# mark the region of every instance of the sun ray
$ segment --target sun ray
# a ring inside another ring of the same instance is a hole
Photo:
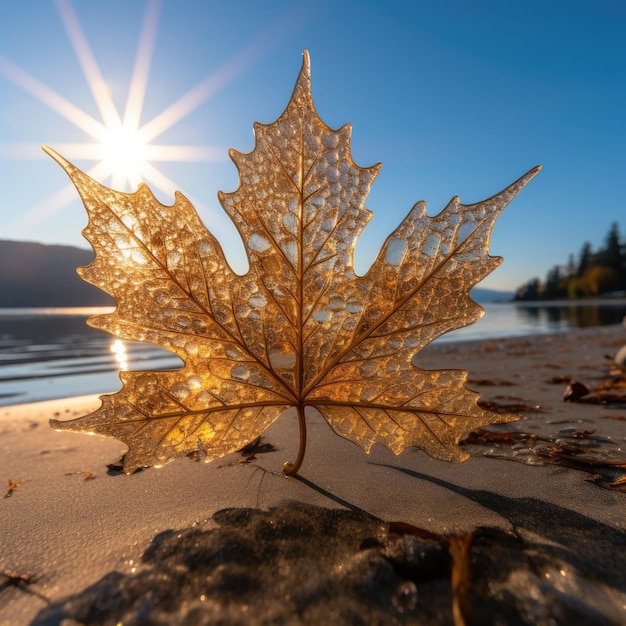
[[[71,143],[55,142],[55,149],[64,155],[67,159],[79,159],[89,161],[102,161],[104,152],[102,145],[99,143]],[[41,146],[38,146],[38,150],[42,155],[44,154],[41,150]]]
[[[139,132],[146,143],[150,142],[186,116],[195,109],[257,63],[260,57],[264,56],[281,43],[291,31],[294,14],[293,10],[283,15],[237,52],[218,68],[166,109],[140,128]]]
[[[228,148],[224,146],[161,145],[156,143],[145,146],[145,160],[152,162],[202,162],[213,163],[228,162]],[[79,159],[89,161],[99,161],[105,159],[105,150],[100,143],[90,142],[55,142],[55,149],[69,159]],[[46,158],[39,143],[21,142],[0,143],[0,158],[35,160],[42,160]]]
[[[161,7],[161,0],[152,0],[147,2],[142,27],[134,68],[124,115],[124,123],[130,127],[138,128],[143,107],[155,42]]]
[[[37,205],[32,207],[27,211],[18,215],[15,219],[11,220],[8,225],[10,229],[20,230],[23,228],[31,228],[50,217],[69,204],[75,199],[76,191],[73,185],[69,183],[58,191],[50,195],[43,201]]]
[[[113,101],[106,83],[103,78],[96,60],[69,0],[55,0],[55,4],[66,30],[69,39],[75,51],[77,57],[106,127],[110,128],[121,124],[121,119]]]
[[[54,194],[50,195],[42,202],[31,208],[26,212],[21,214],[9,223],[9,227],[14,229],[31,228],[41,223],[75,200],[76,196],[76,189],[72,183],[69,183]],[[101,162],[86,173],[94,179],[104,179],[109,175]]]
[[[146,146],[146,161],[153,161],[182,162],[228,162],[228,149],[220,146],[199,146],[177,145],[166,145],[150,144]]]
[[[0,143],[0,158],[3,158],[15,160],[22,159],[28,160],[45,159],[44,155],[39,144],[26,142],[10,142],[8,143]]]
[[[105,126],[34,77],[4,57],[0,56],[0,72],[6,77],[84,131],[95,139],[101,141],[107,135]]]

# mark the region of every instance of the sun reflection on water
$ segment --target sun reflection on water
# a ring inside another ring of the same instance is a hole
[[[125,345],[121,340],[117,339],[112,343],[110,348],[111,352],[115,355],[115,359],[119,365],[120,371],[127,371],[128,367],[128,357]]]

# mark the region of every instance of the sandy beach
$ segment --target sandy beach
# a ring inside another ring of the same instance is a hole
[[[47,419],[77,417],[99,406],[98,396],[85,396],[0,408],[0,521],[0,624],[283,624],[314,623],[447,624],[501,623],[512,624],[626,624],[626,381],[610,360],[626,342],[626,329],[622,325],[571,331],[565,334],[428,346],[414,361],[422,368],[467,369],[471,386],[490,409],[514,412],[520,421],[468,434],[463,445],[472,457],[457,465],[435,460],[415,449],[396,456],[377,446],[370,455],[335,435],[317,413],[308,414],[309,444],[299,478],[285,478],[280,467],[297,454],[297,422],[288,412],[268,429],[257,454],[237,454],[209,464],[189,458],[127,476],[115,469],[126,447],[115,440],[52,431]],[[562,398],[572,380],[585,385],[590,392],[566,402]]]

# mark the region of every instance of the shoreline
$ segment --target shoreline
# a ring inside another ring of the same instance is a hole
[[[115,572],[128,582],[148,569],[145,553],[161,532],[196,528],[209,531],[217,525],[213,515],[222,509],[268,511],[287,502],[329,510],[349,511],[444,537],[473,533],[478,538],[482,528],[514,537],[540,551],[555,545],[546,562],[568,573],[569,586],[561,587],[559,599],[601,598],[606,616],[626,605],[626,582],[622,566],[626,553],[626,493],[601,485],[621,475],[602,468],[601,463],[626,462],[626,402],[562,402],[569,380],[578,380],[594,392],[611,379],[609,358],[626,342],[626,327],[615,325],[512,338],[431,344],[416,356],[415,364],[426,369],[467,369],[468,387],[480,393],[480,400],[496,410],[514,411],[519,420],[485,430],[512,434],[513,441],[471,439],[463,445],[471,459],[460,464],[436,461],[415,448],[395,456],[377,444],[369,455],[334,434],[318,414],[308,414],[309,445],[299,479],[283,477],[280,466],[297,452],[297,422],[289,411],[267,429],[263,438],[275,448],[246,463],[236,454],[207,464],[182,459],[126,477],[106,467],[119,461],[126,447],[116,440],[52,431],[46,421],[56,413],[61,420],[81,415],[99,405],[95,395],[0,407],[0,480],[18,485],[0,500],[0,543],[3,547],[0,569],[31,576],[34,582],[7,586],[0,590],[0,624],[25,625],[53,610],[70,612],[86,591],[105,593],[102,581]],[[562,445],[581,446],[577,459],[591,457],[598,464],[593,472],[563,463],[563,457],[539,455]],[[545,595],[547,608],[554,590],[545,579],[536,592]],[[536,437],[532,443],[523,438],[526,432]],[[611,546],[603,538],[614,537]]]
[[[570,299],[530,300],[513,300],[506,302],[508,303],[523,306],[578,306],[617,305],[622,305],[626,304],[626,296],[604,297],[599,296],[595,297]]]
[[[30,374],[24,372],[16,376],[0,379],[0,409],[38,402],[76,397],[65,390],[71,387],[74,381],[79,381],[86,395],[102,395],[115,393],[121,386],[117,364],[110,355],[111,349],[99,347],[100,353],[98,362],[86,368],[85,363],[80,370],[78,364],[72,365],[71,357],[63,356],[66,363],[63,371],[48,367],[48,354],[44,359],[43,364],[46,369],[38,368]],[[533,332],[527,328],[522,330],[517,334],[498,334],[498,327],[490,327],[494,335],[476,336],[474,333],[476,326],[488,320],[484,318],[474,324],[446,333],[423,349],[425,354],[452,346],[471,346],[479,343],[538,339],[542,337],[559,336],[575,333],[593,334],[597,332],[619,332],[619,328],[626,328],[623,324],[610,324],[568,328],[555,328]],[[175,356],[163,349],[148,343],[127,341],[129,348],[136,361],[131,361],[131,370],[145,370],[176,369],[178,364]],[[115,338],[105,333],[100,333],[99,342],[113,342]],[[17,392],[9,387],[12,382],[22,386],[22,390]],[[111,386],[103,390],[103,375]],[[463,331],[468,331],[468,337],[463,336]],[[171,362],[164,366],[164,359]],[[3,391],[1,384],[7,386]],[[152,355],[146,360],[146,354]],[[36,387],[38,393],[32,393]],[[109,360],[103,363],[102,358]],[[18,397],[25,396],[24,400]]]
[[[0,306],[0,314],[14,314],[26,312],[32,312],[36,314],[79,315],[115,311],[115,304],[103,304],[101,305],[87,305],[49,306],[45,305],[33,306]],[[523,304],[552,305],[566,304],[579,305],[595,305],[626,304],[626,294],[617,296],[591,296],[584,298],[571,298],[540,300],[492,299],[481,299],[471,298],[480,305],[491,304]]]
[[[504,351],[513,348],[526,346],[530,343],[547,344],[574,333],[578,339],[609,341],[612,346],[611,336],[623,335],[626,346],[626,326],[617,324],[574,329],[565,329],[558,331],[514,336],[496,337],[481,339],[474,338],[445,341],[438,340],[428,345],[414,356],[414,364],[425,369],[466,369],[465,367],[439,361],[438,355],[452,355],[463,349],[476,350],[483,346],[490,352]],[[32,401],[18,402],[11,404],[0,404],[0,423],[3,419],[12,419],[22,416],[26,417],[29,411],[50,410],[56,412],[70,402],[73,406],[98,406],[99,396],[114,394],[119,390],[112,390],[76,395],[44,398]],[[453,360],[458,362],[461,358],[457,353]],[[79,412],[73,407],[72,413]],[[112,372],[117,371],[111,367]]]

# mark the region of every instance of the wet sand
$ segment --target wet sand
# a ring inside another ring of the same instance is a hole
[[[184,459],[126,477],[114,469],[126,447],[115,440],[52,431],[46,424],[50,416],[73,418],[99,406],[96,395],[0,408],[0,479],[4,484],[0,507],[0,577],[0,624],[113,623],[180,623],[318,623],[326,613],[338,623],[396,623],[471,624],[496,615],[506,623],[626,623],[626,494],[623,490],[626,458],[626,388],[609,360],[626,341],[626,327],[612,326],[544,336],[428,346],[415,360],[419,367],[467,369],[470,386],[491,409],[516,412],[519,421],[467,435],[464,445],[472,457],[460,465],[434,460],[417,449],[395,456],[379,446],[369,455],[332,433],[319,414],[309,414],[309,445],[299,478],[284,478],[280,467],[297,453],[297,425],[293,413],[284,414],[264,435],[271,448],[250,458],[234,455],[209,464]],[[575,402],[563,402],[563,394],[572,379],[586,385],[591,392]]]

